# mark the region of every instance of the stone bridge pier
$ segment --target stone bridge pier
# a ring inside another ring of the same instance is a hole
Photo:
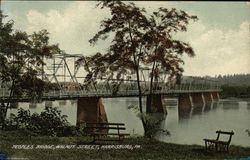
[[[178,100],[178,109],[179,117],[181,117],[186,118],[184,117],[189,117],[189,115],[191,111],[193,106],[193,102],[192,97],[190,94],[180,94]]]
[[[85,98],[80,98],[78,99],[77,108],[77,124],[81,123],[79,122],[94,123],[108,123],[108,121],[104,106],[102,102],[102,98],[94,97],[83,97]]]
[[[164,96],[162,95],[152,95],[152,97],[149,96],[151,95],[147,96],[146,103],[146,112],[149,113],[162,113],[167,114],[167,108],[165,103]]]
[[[212,102],[213,100],[213,98],[212,93],[208,92],[204,93],[203,93],[205,101],[206,102]]]
[[[205,104],[205,100],[203,94],[201,93],[191,93],[190,96],[191,94],[193,104],[192,109],[192,115],[199,114],[201,113],[203,109]]]
[[[198,110],[199,107],[203,108],[206,104],[207,105],[211,106],[210,105],[212,101],[218,101],[219,99],[219,93],[217,92],[208,92],[204,93],[190,93],[192,94],[184,93],[179,95],[178,103],[179,101],[178,107],[179,117],[184,117],[182,118],[188,117],[192,110],[192,108]]]
[[[194,105],[201,105],[205,104],[205,100],[203,94],[201,93],[193,93],[192,95],[191,93],[193,104]]]
[[[214,101],[218,101],[220,97],[218,92],[212,92],[211,94],[212,96]]]

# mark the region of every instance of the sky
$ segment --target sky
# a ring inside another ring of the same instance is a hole
[[[187,32],[177,34],[176,37],[183,41],[190,43],[194,50],[196,55],[194,58],[183,56],[185,62],[184,66],[184,75],[195,76],[203,76],[207,75],[211,76],[233,74],[250,74],[250,3],[242,1],[240,2],[201,2],[189,1],[191,2],[159,1],[137,1],[133,2],[140,7],[144,7],[149,14],[156,10],[160,7],[181,9],[185,11],[189,14],[198,16],[199,20],[190,24]],[[110,41],[100,41],[94,46],[90,46],[88,40],[92,38],[100,29],[100,21],[110,16],[109,10],[101,9],[96,6],[97,1],[8,1],[4,0],[1,5],[4,14],[8,15],[7,20],[13,19],[15,23],[14,28],[17,30],[23,30],[29,33],[43,29],[47,29],[50,33],[51,43],[58,43],[60,48],[71,54],[77,54],[90,55],[96,53],[97,51],[104,52],[110,44]]]

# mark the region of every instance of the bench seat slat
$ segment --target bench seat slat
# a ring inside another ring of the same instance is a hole
[[[127,128],[121,127],[97,127],[91,126],[89,127],[85,127],[85,129],[113,129],[120,130],[124,130]]]
[[[216,131],[216,133],[226,134],[233,135],[234,135],[234,132],[230,132],[222,131]]]
[[[219,131],[221,130],[217,131],[216,130],[217,136],[217,138],[215,139],[203,139],[205,142],[205,148],[207,149],[211,149],[215,148],[216,151],[225,151],[229,152],[229,147],[232,137],[234,134],[234,132],[233,131],[229,132],[225,131]],[[220,136],[220,134],[224,134],[229,135],[229,137],[228,141],[225,141],[219,140]]]
[[[215,143],[228,144],[228,142],[227,141],[223,141],[211,139],[204,139],[204,141]]]
[[[124,141],[122,140],[126,137],[124,136],[130,136],[130,134],[124,133],[120,133],[120,130],[124,130],[127,128],[123,127],[126,125],[123,123],[86,123],[86,127],[83,129],[86,129],[86,132],[90,132],[87,134],[93,137],[93,142],[101,140],[112,141],[114,141],[114,139],[101,139],[100,140],[101,136],[105,136],[109,135],[114,136],[118,136],[119,138],[120,139],[115,139],[115,141]],[[117,131],[117,133],[108,133],[108,130],[112,130],[112,129]]]
[[[90,135],[117,135],[121,136],[119,135],[124,136],[129,136],[131,134],[119,133],[121,134],[113,133],[101,133],[95,132],[97,133],[93,133]]]
[[[118,141],[115,139],[98,139],[98,141]]]
[[[85,123],[88,125],[117,125],[124,126],[126,124],[122,123]]]

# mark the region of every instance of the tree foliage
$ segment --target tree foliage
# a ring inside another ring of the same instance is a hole
[[[79,62],[83,62],[85,70],[88,72],[86,79],[87,84],[95,82],[99,79],[119,79],[121,83],[124,79],[128,79],[132,74],[136,74],[137,85],[139,92],[139,109],[142,114],[142,94],[140,80],[140,68],[145,67],[150,68],[150,94],[153,94],[154,86],[158,82],[160,75],[165,74],[169,75],[169,79],[180,77],[183,71],[182,64],[184,64],[181,55],[186,54],[190,56],[194,56],[194,52],[192,48],[188,43],[175,39],[174,38],[174,34],[178,32],[185,32],[190,20],[197,20],[197,16],[191,16],[182,10],[161,8],[149,15],[144,8],[139,8],[133,3],[129,3],[118,1],[102,1],[97,5],[102,8],[108,8],[111,14],[111,18],[107,18],[101,22],[101,29],[89,42],[94,45],[95,45],[98,40],[106,40],[109,36],[113,36],[113,40],[106,53],[96,53],[95,55],[88,57],[82,57]],[[147,124],[146,119],[142,118],[144,129]]]
[[[4,24],[1,20],[0,26],[0,82],[3,87],[11,91],[8,99],[9,103],[1,103],[1,111],[0,120],[2,121],[5,119],[8,107],[12,98],[15,97],[17,98],[26,95],[30,96],[33,100],[37,100],[41,97],[42,91],[46,88],[47,84],[44,80],[39,77],[42,73],[42,69],[45,64],[44,58],[49,58],[54,54],[60,51],[57,45],[49,45],[49,35],[48,31],[44,30],[39,31],[34,33],[30,35],[23,31],[13,29],[14,21],[9,21]],[[6,17],[0,11],[0,20]]]
[[[85,67],[89,74],[88,78],[91,79],[104,77],[121,79],[121,76],[129,75],[137,70],[139,66],[152,66],[155,64],[152,71],[152,74],[156,79],[161,70],[172,76],[183,73],[183,69],[180,65],[183,61],[178,55],[185,53],[191,56],[195,56],[193,50],[189,44],[178,40],[173,39],[173,34],[180,31],[187,31],[187,25],[191,19],[196,20],[197,16],[189,16],[186,12],[173,9],[169,10],[165,8],[161,8],[156,12],[149,16],[146,13],[145,9],[141,9],[137,7],[132,3],[127,4],[119,1],[100,2],[101,8],[109,8],[111,11],[112,17],[101,22],[101,26],[103,29],[98,32],[90,41],[91,44],[95,44],[99,39],[106,40],[111,33],[115,33],[113,41],[108,50],[105,54],[98,53],[91,57],[87,57],[86,61],[92,63],[86,63]]]
[[[61,111],[56,108],[50,107],[46,107],[45,110],[40,113],[41,114],[35,113],[31,114],[29,110],[25,110],[21,108],[19,109],[18,110],[17,115],[11,114],[10,118],[8,118],[5,122],[4,129],[7,130],[18,130],[27,131],[27,133],[34,134],[52,136],[60,136],[68,134],[72,134],[67,131],[71,128],[70,127],[69,122],[66,120],[67,116],[61,114]]]

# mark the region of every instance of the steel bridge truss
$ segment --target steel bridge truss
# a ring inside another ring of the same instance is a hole
[[[80,67],[76,65],[76,60],[83,56],[80,54],[68,54],[63,52],[60,54],[54,55],[53,58],[45,60],[47,65],[43,66],[40,76],[41,79],[46,80],[57,85],[59,89],[52,89],[49,91],[43,93],[43,99],[60,99],[64,98],[66,99],[82,97],[121,97],[138,96],[138,89],[136,77],[134,74],[129,77],[124,77],[124,79],[116,80],[118,79],[99,79],[95,82],[87,84],[84,84],[85,76],[86,72]],[[153,94],[176,94],[180,93],[209,92],[216,92],[221,91],[220,87],[216,83],[205,80],[200,80],[190,81],[182,84],[176,85],[170,85],[167,80],[168,79],[167,75],[162,75],[164,76],[159,77],[158,82],[153,83]],[[140,69],[140,84],[143,95],[148,95],[150,86],[150,70],[145,67]],[[5,88],[0,88],[0,100],[7,100],[10,94],[9,90]],[[23,99],[27,99],[29,98],[24,96]]]

